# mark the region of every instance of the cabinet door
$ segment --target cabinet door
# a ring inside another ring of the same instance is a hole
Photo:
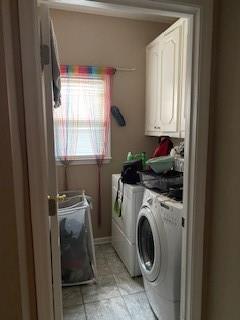
[[[158,71],[159,77],[158,86],[159,86],[157,91],[159,104],[157,118],[157,127],[160,127],[160,132],[167,133],[173,136],[178,136],[179,132],[179,115],[181,104],[180,86],[181,78],[181,40],[181,25],[164,32],[163,36],[159,40],[159,54]]]
[[[156,135],[157,118],[158,108],[158,85],[159,81],[158,66],[158,53],[159,55],[158,43],[151,43],[146,49],[146,103],[145,126],[145,134]]]

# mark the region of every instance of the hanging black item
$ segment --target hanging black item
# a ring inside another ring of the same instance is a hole
[[[123,183],[134,184],[140,182],[139,171],[141,171],[143,168],[142,164],[142,160],[128,160],[130,161],[125,161],[123,164],[123,168],[121,174],[121,180]]]
[[[143,170],[142,160],[129,160],[131,161],[126,161],[123,163],[123,167],[120,178],[119,177],[118,184],[118,188],[114,204],[114,210],[118,217],[121,217],[122,207],[124,195],[124,185],[125,183],[130,184],[135,184],[139,182],[140,182],[139,171]],[[120,187],[122,181],[122,192]]]
[[[124,117],[121,113],[118,107],[116,106],[111,106],[111,111],[112,115],[118,124],[118,125],[122,127],[125,126],[126,126],[126,122]]]

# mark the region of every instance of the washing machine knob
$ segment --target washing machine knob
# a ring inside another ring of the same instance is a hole
[[[153,198],[149,198],[148,200],[147,198],[147,203],[150,205],[154,204],[153,203]]]

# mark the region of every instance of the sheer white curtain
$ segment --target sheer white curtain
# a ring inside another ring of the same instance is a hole
[[[68,168],[71,161],[78,160],[95,159],[97,167],[98,209],[98,224],[101,224],[101,170],[104,159],[109,158],[110,152],[110,118],[111,96],[111,88],[112,76],[115,71],[113,68],[102,68],[62,65],[61,70],[62,92],[61,91],[62,101],[62,106],[54,111],[55,142],[56,157],[65,167],[65,188],[69,189],[68,180]]]

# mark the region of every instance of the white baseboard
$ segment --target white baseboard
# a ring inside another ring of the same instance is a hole
[[[94,244],[96,245],[105,244],[111,243],[111,237],[103,237],[99,238],[95,238],[94,240]]]

